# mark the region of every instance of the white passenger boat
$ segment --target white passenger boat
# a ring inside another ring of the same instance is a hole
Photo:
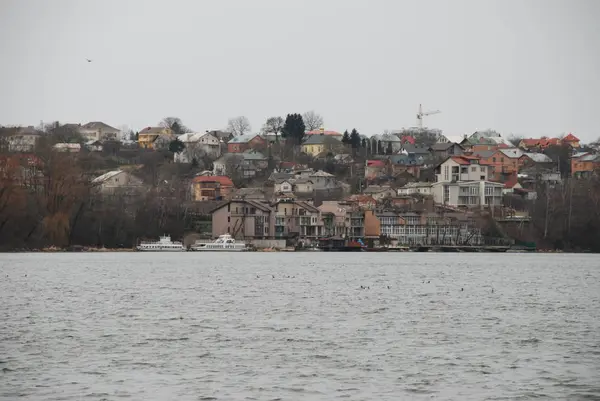
[[[210,242],[201,240],[196,241],[190,248],[190,250],[195,251],[222,251],[237,252],[246,250],[246,246],[245,242],[237,242],[232,236],[228,234],[224,234],[219,236],[214,242]]]
[[[176,241],[172,241],[170,236],[164,235],[160,237],[159,241],[142,241],[137,247],[137,251],[152,251],[159,252],[180,251],[184,251],[186,250],[182,242]]]

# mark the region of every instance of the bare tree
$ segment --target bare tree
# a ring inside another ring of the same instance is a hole
[[[524,137],[516,135],[512,135],[508,137],[508,140],[513,146],[518,147],[523,138]]]
[[[263,126],[262,131],[265,133],[271,133],[275,134],[276,138],[276,141],[278,141],[278,137],[282,130],[284,126],[284,121],[282,117],[269,117]]]
[[[158,125],[165,128],[170,128],[174,134],[178,136],[187,133],[192,131],[185,126],[182,122],[180,118],[176,117],[165,117]]]
[[[307,130],[310,131],[318,129],[322,127],[323,127],[324,121],[322,116],[314,111],[311,110],[304,113],[302,117]]]
[[[232,118],[228,120],[227,130],[235,136],[239,136],[247,134],[251,131],[251,125],[247,117],[243,116],[237,116],[239,117]]]

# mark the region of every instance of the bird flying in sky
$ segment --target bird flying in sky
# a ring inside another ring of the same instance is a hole
[[[86,57],[86,59],[88,63],[91,62],[93,61],[91,59],[87,59]]]

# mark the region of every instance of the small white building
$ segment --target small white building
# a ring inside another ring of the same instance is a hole
[[[178,139],[185,144],[185,148],[182,152],[174,154],[174,161],[182,163],[191,163],[193,159],[199,160],[201,157],[207,156],[213,159],[219,158],[221,155],[221,142],[217,136],[207,132],[203,133],[187,133],[179,136]]]
[[[143,185],[142,180],[123,170],[114,170],[106,173],[92,180],[92,185],[100,191],[104,195],[113,195],[119,192],[126,194],[130,193],[130,191],[140,189]]]
[[[432,184],[427,182],[411,182],[402,187],[397,189],[397,194],[403,196],[416,194],[427,195],[431,195],[432,191]]]
[[[78,132],[88,141],[98,141],[102,142],[107,141],[119,141],[121,136],[121,131],[109,125],[102,122],[96,121],[98,122],[89,122],[79,127]]]

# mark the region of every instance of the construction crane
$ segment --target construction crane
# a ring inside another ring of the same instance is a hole
[[[423,117],[440,113],[442,112],[439,110],[430,111],[426,112],[423,112],[421,103],[420,105],[419,103],[419,107],[417,115],[417,127],[420,129],[424,128],[423,127]]]

